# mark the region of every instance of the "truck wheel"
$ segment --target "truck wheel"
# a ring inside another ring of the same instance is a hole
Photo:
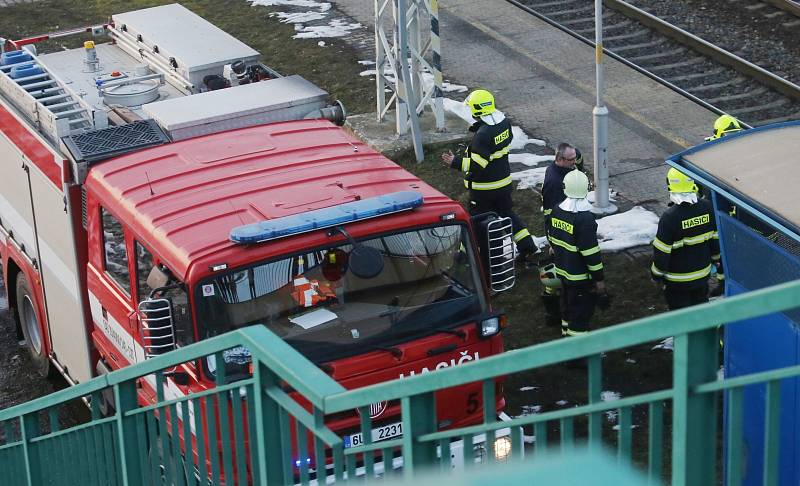
[[[52,373],[49,359],[45,352],[44,341],[40,325],[40,320],[37,313],[32,292],[25,276],[23,273],[19,273],[16,282],[17,304],[17,311],[19,314],[19,319],[26,345],[30,353],[35,369],[40,376],[47,377]]]

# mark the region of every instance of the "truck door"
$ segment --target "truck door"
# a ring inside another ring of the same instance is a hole
[[[99,238],[94,239],[101,247],[95,249],[102,254],[102,268],[90,268],[88,275],[89,298],[93,322],[100,335],[95,340],[101,350],[108,358],[110,366],[114,369],[143,360],[143,351],[134,338],[137,331],[137,325],[133,302],[131,263],[129,257],[132,240],[118,218],[106,208],[101,206],[100,213]]]

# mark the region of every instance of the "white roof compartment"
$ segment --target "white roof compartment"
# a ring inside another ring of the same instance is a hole
[[[114,26],[112,32],[118,45],[135,58],[140,58],[139,50],[143,49],[167,67],[175,70],[179,76],[190,82],[191,86],[175,86],[181,89],[186,89],[191,92],[197,92],[202,84],[203,77],[210,74],[221,74],[225,65],[241,59],[247,64],[257,61],[260,55],[258,52],[179,4],[169,4],[130,12],[112,15]],[[175,82],[168,78],[167,82]]]
[[[294,75],[214,91],[210,91],[186,97],[169,99],[143,105],[143,112],[153,119],[167,132],[173,140],[180,140],[197,136],[266,123],[299,119],[326,106],[328,93],[300,76]]]

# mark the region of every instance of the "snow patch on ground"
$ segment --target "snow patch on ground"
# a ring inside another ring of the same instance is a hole
[[[517,189],[520,190],[539,187],[543,184],[546,168],[547,167],[536,167],[536,168],[515,172],[511,174],[513,180],[518,182]]]
[[[568,404],[569,402],[565,400],[560,400],[555,403],[560,406],[564,406]]]
[[[526,166],[530,167],[534,167],[539,165],[544,162],[554,161],[555,155],[539,155],[527,153],[510,153],[509,156],[509,163],[520,163]]]
[[[344,37],[349,35],[351,31],[363,28],[361,23],[351,23],[341,19],[333,19],[327,25],[317,26],[309,26],[301,27],[298,23],[295,30],[299,32],[292,37],[295,39],[328,38],[337,37]]]
[[[614,425],[612,428],[613,430],[618,431],[620,428],[620,426],[618,425]],[[638,425],[632,424],[630,427],[631,430],[639,427]]]
[[[519,391],[531,391],[539,389],[539,387],[535,386],[524,386],[520,388],[519,387]]]
[[[637,362],[636,360],[629,358],[627,358],[625,362],[628,363],[632,364],[636,364]]]
[[[546,142],[542,140],[538,139],[529,138],[522,128],[518,126],[513,126],[512,131],[513,139],[509,150],[516,150],[523,149],[529,144],[533,144],[539,146],[545,146]]]
[[[636,206],[629,211],[604,217],[598,220],[598,238],[601,250],[606,251],[617,251],[637,246],[648,245],[652,242],[657,230],[659,218],[656,214],[640,206]]]
[[[670,351],[674,351],[674,338],[672,337],[668,337],[652,348],[653,350],[658,349],[662,349]]]

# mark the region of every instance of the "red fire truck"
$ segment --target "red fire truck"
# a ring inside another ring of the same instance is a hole
[[[0,67],[0,154],[6,172],[0,180],[0,253],[9,301],[39,373],[59,372],[72,384],[244,326],[263,324],[346,387],[353,388],[458,365],[502,352],[503,316],[492,312],[487,291],[511,288],[514,273],[508,220],[485,219],[481,238],[474,237],[473,223],[463,208],[325,118],[341,120],[341,109],[327,105],[327,93],[297,75],[284,77],[258,62],[258,53],[177,4],[114,15],[112,24],[85,30],[110,36],[112,41],[38,56],[32,43],[55,34],[5,44]],[[245,348],[226,353],[223,364],[212,358],[184,365],[167,379],[167,399],[213,387],[215,373],[224,365],[228,377],[248,374],[249,355]],[[483,407],[479,384],[441,392],[437,398],[439,423],[443,429],[481,421]],[[386,439],[401,435],[398,405],[382,402],[371,407],[377,438]],[[356,413],[334,418],[329,425],[352,447],[362,442]],[[155,399],[152,387],[142,386],[140,400],[148,404]],[[491,407],[503,410],[502,389]],[[196,49],[209,41],[215,49]]]

